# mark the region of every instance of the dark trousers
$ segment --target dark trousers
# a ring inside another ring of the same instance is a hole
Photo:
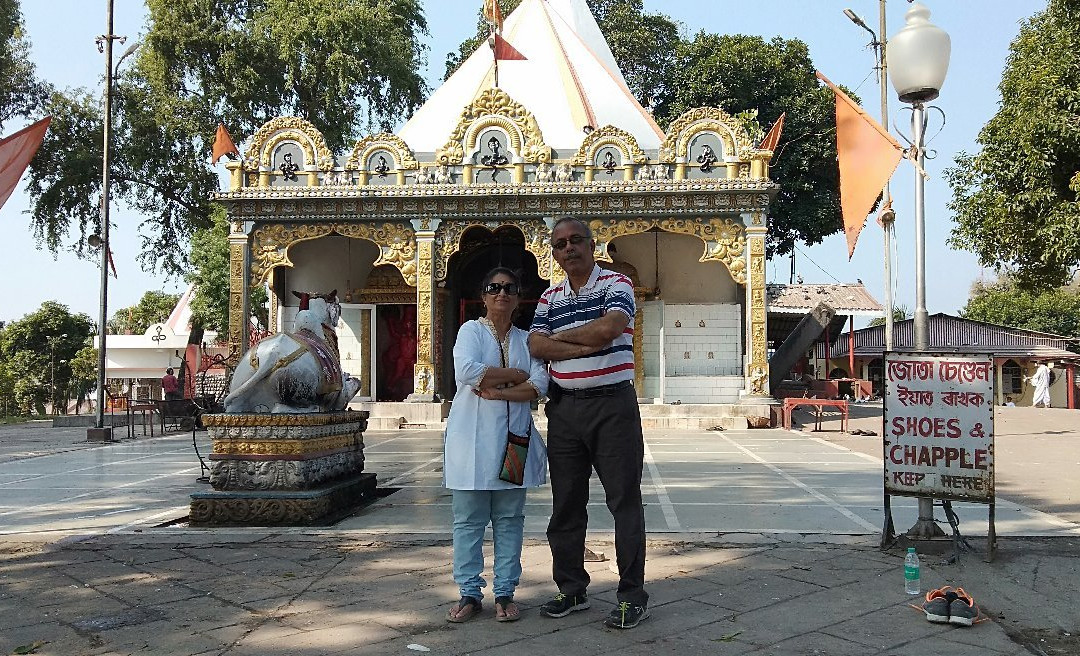
[[[588,521],[589,479],[594,468],[605,490],[607,505],[614,519],[616,556],[620,579],[617,595],[618,601],[645,604],[649,598],[644,589],[645,544],[645,527],[641,491],[644,445],[635,389],[629,385],[608,396],[582,398],[565,394],[545,406],[548,422],[548,457],[553,504],[547,535],[553,558],[553,578],[562,594],[573,595],[585,592],[590,580],[584,565],[585,538]]]

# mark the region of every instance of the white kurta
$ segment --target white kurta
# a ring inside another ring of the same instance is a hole
[[[1034,388],[1033,399],[1033,405],[1041,403],[1046,407],[1050,407],[1050,395],[1049,391],[1050,383],[1050,371],[1046,364],[1040,364],[1031,379]]]
[[[547,369],[542,361],[530,356],[526,331],[512,326],[508,334],[508,357],[505,365],[500,345],[492,331],[483,322],[474,320],[461,325],[453,350],[457,388],[448,418],[444,441],[444,486],[449,489],[473,490],[517,489],[521,487],[498,479],[506,446],[507,428],[507,401],[487,400],[475,394],[474,390],[489,367],[504,367],[521,369],[530,373],[529,381],[538,388],[541,395],[546,394],[548,383]],[[531,427],[531,436],[524,477],[524,487],[534,487],[546,483],[547,453],[539,433],[531,421],[530,402],[510,402],[509,429],[522,436]]]

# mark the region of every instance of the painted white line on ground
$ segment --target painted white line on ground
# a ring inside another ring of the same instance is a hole
[[[814,489],[765,460],[746,448],[730,439],[725,435],[721,435],[723,439],[756,461],[764,465],[784,479],[822,501],[839,513],[869,531],[874,532],[878,531],[878,527],[874,526],[849,510],[838,502]]]
[[[178,513],[188,514],[190,506],[180,506],[146,517],[140,519],[105,531],[105,534],[113,534],[125,531],[170,515],[175,515]]]
[[[658,498],[667,524],[670,530],[681,531],[681,526],[677,515],[665,488],[659,470],[653,457],[647,440],[643,439],[644,456],[645,464],[648,466],[650,477],[653,483],[653,487]]]
[[[844,446],[831,443],[821,438],[810,438],[811,440],[838,450],[846,451],[858,457],[871,462],[878,463],[882,463],[882,458],[859,452]]]
[[[443,456],[441,453],[439,455],[395,477],[384,484],[384,487],[388,487],[393,486],[396,482],[409,476],[433,464],[442,460]]]
[[[189,469],[172,472],[144,479],[110,487],[97,489],[89,492],[60,499],[44,504],[36,505],[11,511],[0,512],[0,516],[5,516],[23,513],[39,513],[44,509],[59,507],[66,507],[67,502],[83,498],[95,496],[104,496],[117,490],[174,476],[185,473],[189,474],[200,470],[194,467]]]
[[[47,474],[37,475],[0,483],[0,485],[8,485],[45,478],[69,475],[96,469],[101,469],[113,466],[137,462],[170,454],[187,452],[187,448],[181,450],[169,451],[145,455],[139,457],[95,464],[91,466],[59,472],[51,472]],[[12,464],[18,464],[18,462]]]

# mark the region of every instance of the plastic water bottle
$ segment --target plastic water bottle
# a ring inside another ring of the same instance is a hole
[[[920,595],[920,563],[914,547],[909,547],[906,554],[904,564],[905,592],[910,595]]]

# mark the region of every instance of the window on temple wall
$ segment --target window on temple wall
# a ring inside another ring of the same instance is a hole
[[[1023,390],[1023,373],[1021,368],[1014,360],[1008,360],[1001,366],[1002,378],[1002,387],[1006,394],[1021,394]]]

